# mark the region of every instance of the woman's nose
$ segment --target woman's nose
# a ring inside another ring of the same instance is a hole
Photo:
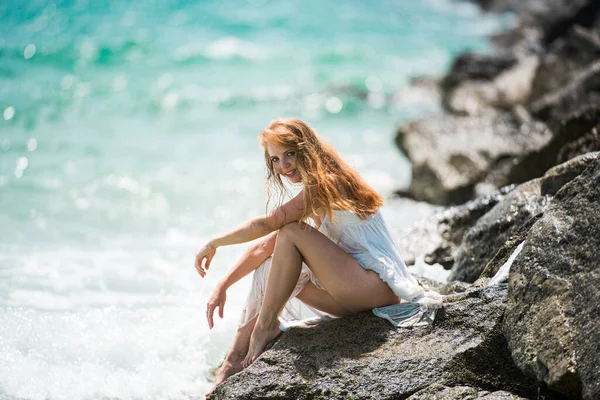
[[[283,160],[282,164],[284,168],[286,168],[290,166],[290,164],[289,160]]]

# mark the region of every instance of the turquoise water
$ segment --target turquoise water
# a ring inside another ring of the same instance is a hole
[[[214,285],[244,248],[240,246],[220,249],[207,279],[202,281],[193,268],[194,253],[209,237],[265,210],[264,168],[256,137],[259,130],[277,116],[295,116],[309,121],[384,196],[409,182],[409,166],[392,144],[396,123],[439,111],[434,98],[407,88],[411,75],[443,73],[455,53],[467,49],[487,51],[484,35],[500,30],[505,21],[479,15],[474,5],[446,0],[414,1],[176,1],[172,2],[11,0],[0,3],[0,399],[176,399],[200,396],[210,385],[210,370],[220,363],[234,332],[248,282],[242,282],[230,289],[224,319],[210,332],[203,319],[206,300]],[[414,218],[415,209],[399,209],[391,202],[385,210],[397,228]]]

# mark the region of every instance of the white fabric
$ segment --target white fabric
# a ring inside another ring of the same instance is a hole
[[[379,212],[363,220],[351,212],[345,211],[334,211],[334,222],[325,216],[318,230],[356,259],[363,268],[375,271],[383,281],[387,283],[395,294],[405,301],[397,305],[378,308],[374,310],[375,315],[390,320],[395,326],[416,326],[431,323],[435,315],[435,309],[442,306],[442,296],[435,292],[425,291],[409,272],[401,257],[400,250],[392,235],[391,230]],[[300,278],[280,318],[285,323],[294,320],[325,315],[305,305],[294,298],[311,280],[317,287],[321,287],[313,273],[304,263]],[[262,301],[270,264],[270,257],[255,273],[250,294],[240,322],[241,327],[258,315]]]
[[[491,279],[486,286],[490,286],[505,282],[508,278],[512,264],[521,251],[526,241],[524,241],[518,245],[518,246],[513,252],[509,258],[500,268],[497,272]]]

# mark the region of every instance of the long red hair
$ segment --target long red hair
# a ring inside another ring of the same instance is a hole
[[[342,159],[334,148],[320,139],[315,131],[307,124],[301,120],[290,118],[282,118],[272,122],[260,132],[259,141],[264,150],[265,161],[267,168],[266,185],[270,202],[274,189],[282,196],[286,190],[280,176],[274,170],[267,148],[267,143],[283,146],[296,152],[296,168],[300,175],[303,187],[311,190],[305,190],[304,203],[304,214],[301,219],[303,221],[315,215],[318,207],[324,207],[328,217],[334,221],[333,210],[346,210],[356,214],[359,218],[364,219],[373,214],[383,205],[383,198],[363,180],[361,176]],[[345,192],[345,197],[339,192]]]

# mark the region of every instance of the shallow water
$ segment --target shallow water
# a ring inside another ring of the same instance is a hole
[[[220,362],[233,335],[248,283],[242,282],[230,289],[224,318],[209,332],[204,317],[205,302],[214,285],[243,250],[241,246],[219,249],[209,277],[202,281],[193,268],[194,253],[207,238],[265,210],[264,168],[256,137],[259,130],[277,116],[295,116],[309,121],[378,190],[388,198],[393,190],[409,183],[409,165],[392,144],[396,123],[440,110],[434,99],[406,89],[411,75],[443,73],[455,53],[467,49],[486,51],[484,35],[499,30],[508,20],[481,16],[473,5],[446,0],[365,2],[361,1],[188,1],[164,2],[11,0],[0,3],[0,399],[175,399],[199,396],[210,386],[210,370]],[[429,209],[404,202],[390,202],[383,211],[398,229]]]

